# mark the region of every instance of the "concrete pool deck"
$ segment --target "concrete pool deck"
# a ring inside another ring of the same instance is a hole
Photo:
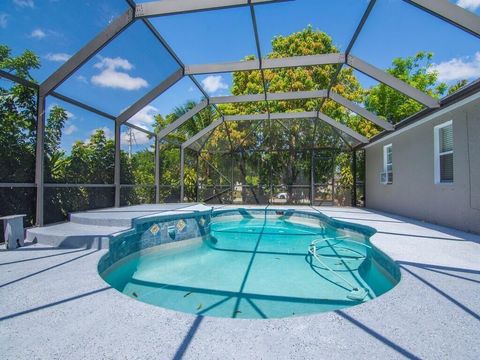
[[[375,300],[350,308],[308,316],[265,320],[248,320],[202,317],[168,310],[139,302],[110,288],[97,274],[97,263],[106,250],[93,248],[87,249],[55,248],[40,244],[30,245],[16,251],[0,251],[0,359],[282,359],[422,358],[435,359],[480,359],[480,236],[368,209],[317,207],[323,213],[338,219],[371,226],[379,231],[370,239],[378,247],[394,259],[401,268],[402,280],[395,288]],[[292,206],[272,206],[268,208],[296,208]]]

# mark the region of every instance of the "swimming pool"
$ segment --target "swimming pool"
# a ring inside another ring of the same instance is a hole
[[[372,229],[335,221],[319,214],[283,210],[259,211],[238,209],[214,212],[203,236],[165,243],[136,252],[109,266],[101,275],[112,287],[137,300],[170,309],[199,315],[236,318],[275,318],[310,314],[329,311],[363,303],[381,295],[395,286],[400,278],[398,269],[394,262],[371,244],[369,238],[373,233]],[[147,231],[156,230],[155,224],[149,224]],[[170,227],[170,233],[182,226]],[[179,219],[176,224],[183,224]]]

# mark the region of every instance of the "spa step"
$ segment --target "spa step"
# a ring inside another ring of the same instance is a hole
[[[69,248],[108,248],[111,235],[129,228],[128,226],[123,227],[115,226],[103,226],[89,225],[67,222],[48,226],[31,228],[27,230],[26,237],[27,241],[36,241],[39,243],[56,247]]]
[[[104,227],[131,227],[133,218],[131,214],[123,214],[119,212],[109,213],[105,211],[100,212],[91,212],[73,213],[69,215],[70,222],[75,224],[84,225]],[[151,213],[142,213],[138,216],[143,216]]]
[[[103,226],[128,227],[131,227],[134,219],[145,216],[164,213],[170,211],[185,211],[189,209],[195,209],[198,205],[194,203],[177,203],[173,204],[153,204],[114,208],[110,208],[86,211],[86,212],[71,213],[69,216],[70,222],[79,224]]]

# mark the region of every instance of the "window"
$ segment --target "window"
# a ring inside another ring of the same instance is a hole
[[[435,171],[435,183],[453,183],[454,178],[453,169],[453,129],[452,120],[439,125],[434,128],[434,135],[435,157],[434,163]]]
[[[383,168],[383,172],[381,176],[381,182],[385,184],[391,184],[393,181],[393,170],[392,163],[393,165],[392,156],[392,144],[389,144],[384,146],[383,151],[383,161],[384,165]]]

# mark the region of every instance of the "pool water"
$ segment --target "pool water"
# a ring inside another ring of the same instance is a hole
[[[212,220],[210,235],[203,239],[177,242],[174,247],[160,246],[145,253],[132,256],[107,270],[103,275],[106,281],[123,293],[143,302],[179,311],[208,316],[239,318],[275,318],[302,315],[329,311],[359,304],[379,296],[396,285],[396,280],[374,260],[373,252],[377,251],[363,234],[337,229],[320,221],[306,223],[280,217],[248,217],[223,216]],[[363,300],[348,298],[352,291],[352,284],[359,289],[365,289],[368,293]],[[317,239],[316,258],[309,252],[311,243]]]

